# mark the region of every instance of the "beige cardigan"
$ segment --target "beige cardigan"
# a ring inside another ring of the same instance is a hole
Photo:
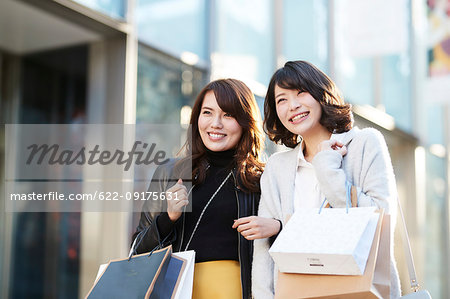
[[[381,133],[375,129],[369,128],[361,130],[355,127],[348,132],[340,134],[333,134],[332,139],[336,139],[347,145],[347,154],[343,157],[335,151],[331,150],[319,152],[312,161],[321,190],[330,203],[332,207],[345,207],[345,179],[358,188],[358,206],[376,206],[384,208],[387,213],[391,214],[391,240],[393,240],[393,234],[395,226],[397,194],[394,175],[386,143]],[[286,216],[293,213],[296,168],[299,145],[295,149],[274,154],[269,159],[261,179],[261,197],[258,214],[260,216],[278,219],[284,222]],[[259,239],[254,241],[254,251],[252,273],[252,292],[255,299],[266,299],[273,298],[277,269],[268,252],[270,246],[268,239]],[[391,298],[398,298],[400,294],[400,286],[398,274],[393,256],[393,246],[391,246]]]

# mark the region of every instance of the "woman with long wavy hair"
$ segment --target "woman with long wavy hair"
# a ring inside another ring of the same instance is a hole
[[[247,219],[251,221],[250,215],[256,215],[260,191],[259,180],[264,167],[261,158],[264,140],[259,111],[253,94],[243,82],[233,79],[223,79],[214,81],[205,86],[198,96],[193,107],[190,122],[192,129],[192,137],[186,142],[185,147],[188,156],[159,167],[155,172],[149,191],[170,193],[178,200],[167,200],[167,212],[156,212],[144,206],[139,224],[133,238],[137,253],[148,252],[160,244],[164,246],[172,244],[174,251],[195,250],[196,256],[194,279],[193,298],[251,298],[251,269],[253,249],[253,243],[243,236],[245,230],[234,224],[236,219]],[[192,178],[193,187],[189,191],[181,177]],[[192,203],[192,212],[184,212],[185,206]],[[190,172],[186,177],[186,171]]]

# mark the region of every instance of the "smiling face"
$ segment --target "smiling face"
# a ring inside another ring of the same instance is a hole
[[[305,137],[319,130],[325,129],[320,123],[320,119],[322,115],[322,111],[321,106],[318,101],[313,98],[310,93],[296,90],[280,88],[277,84],[275,87],[275,105],[278,118],[285,127],[288,130],[292,133]]]
[[[235,148],[239,141],[242,135],[242,129],[234,117],[222,110],[218,104],[213,91],[209,91],[205,95],[198,120],[198,127],[201,139],[206,147],[207,148],[212,151],[223,151]]]

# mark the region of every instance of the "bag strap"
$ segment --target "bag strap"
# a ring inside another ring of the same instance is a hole
[[[405,221],[404,216],[400,202],[397,197],[398,209],[399,207],[399,213],[401,217],[402,227],[401,231],[402,239],[403,246],[405,254],[410,280],[411,289],[415,292],[419,291],[419,285],[417,279],[415,267],[409,239],[406,225]],[[357,203],[357,191],[355,186],[352,186],[351,197],[352,207],[358,206],[354,203]]]
[[[406,225],[405,221],[404,216],[400,202],[397,197],[397,201],[401,218],[402,226],[401,233],[402,237],[402,241],[406,259],[410,280],[411,287],[416,293],[419,289],[419,285],[417,279],[415,267],[409,239]],[[357,191],[355,186],[351,186],[351,203],[352,207],[357,207],[358,198],[357,197]]]
[[[412,252],[405,221],[404,216],[400,202],[397,197],[397,200],[399,211],[401,218],[402,226],[401,233],[402,237],[402,241],[409,273],[411,287],[416,293],[419,289],[419,283],[418,285],[416,274]]]
[[[184,251],[187,251],[191,241],[192,241],[194,235],[207,208],[210,204],[211,202],[224,185],[228,179],[229,179],[232,174],[232,171],[230,171],[230,172],[225,178],[214,193],[204,207],[198,219],[191,235],[187,243]],[[182,246],[182,245],[183,244],[179,245]]]
[[[355,186],[351,186],[351,206],[353,207],[357,207],[358,205],[358,203],[357,190]]]
[[[357,190],[355,186],[351,185],[350,193],[348,194],[347,192],[347,196],[348,198],[350,195],[350,199],[351,207],[353,208],[358,207],[358,203]],[[330,208],[331,206],[329,202],[327,202],[325,206],[322,208]],[[346,184],[346,186],[348,192],[348,187]],[[325,202],[325,201],[321,204],[323,205]],[[347,198],[347,202],[349,199]]]
[[[137,235],[132,244],[128,257],[129,262],[132,257],[132,256],[136,254],[137,247],[140,245],[144,238],[145,234],[148,229],[150,229],[149,225],[147,228],[143,230]],[[162,245],[167,241],[170,234],[168,235],[161,241],[158,230],[157,232],[158,236],[158,245],[150,251],[149,256],[156,250],[161,249],[165,246]]]

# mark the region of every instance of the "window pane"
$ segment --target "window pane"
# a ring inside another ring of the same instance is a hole
[[[10,261],[9,294],[11,298],[78,298],[80,275],[80,247],[81,229],[80,225],[81,213],[24,213],[12,213],[11,227],[6,227],[6,232],[11,233],[11,255],[7,257]],[[18,123],[47,124],[54,123],[58,124],[81,123],[85,122],[87,100],[86,96],[87,92],[88,46],[77,46],[29,54],[21,57],[21,74],[19,116]],[[72,186],[64,192],[77,193],[83,192],[76,186]],[[13,73],[6,72],[4,78],[14,77]],[[7,113],[12,113],[12,109],[8,109]]]
[[[443,109],[441,105],[437,104],[428,104],[424,110],[426,113],[426,121],[427,131],[426,140],[423,141],[427,144],[445,144],[444,135],[445,137],[444,128],[444,124]]]
[[[274,70],[272,22],[272,16],[273,12],[272,1],[268,0],[217,0],[216,15],[216,30],[213,34],[215,47],[212,57],[213,78],[222,77],[235,77],[247,82],[251,80],[267,85]]]
[[[344,57],[339,63],[338,70],[339,68],[339,75],[338,86],[345,96],[345,100],[351,103],[362,105],[366,104],[375,106],[373,87],[373,64],[371,59],[365,58],[356,58]]]
[[[73,0],[90,8],[98,11],[111,17],[119,19],[125,19],[126,9],[126,0]]]
[[[364,105],[370,105],[383,110],[388,114],[394,117],[398,127],[409,132],[413,131],[411,84],[409,28],[410,22],[408,15],[409,7],[409,1],[403,0],[377,0],[371,1],[344,0],[335,2],[335,21],[334,32],[336,47],[336,74],[338,85],[342,90],[347,100],[353,104]]]
[[[409,56],[406,52],[399,55],[392,55],[383,57],[382,62],[382,80],[381,84],[382,90],[382,102],[385,107],[387,113],[391,115],[395,118],[396,125],[406,131],[412,132],[412,105],[410,77],[411,74]]]
[[[286,60],[305,60],[312,63],[326,73],[328,70],[327,58],[328,53],[327,48],[327,38],[328,34],[327,29],[328,24],[327,9],[328,0],[307,0],[303,1],[293,0],[285,0],[283,3],[283,22],[282,26],[283,36],[283,54]]]
[[[137,109],[137,123],[180,123],[180,113],[183,106],[187,105],[191,107],[197,95],[206,83],[206,77],[204,72],[191,66],[186,65],[175,59],[170,58],[165,55],[156,53],[144,46],[140,46],[138,60]]]
[[[424,233],[425,239],[426,260],[424,277],[426,286],[434,298],[445,298],[442,293],[445,289],[446,277],[446,271],[445,267],[446,263],[446,241],[445,232],[446,206],[445,202],[446,198],[446,183],[444,179],[446,176],[445,159],[437,157],[427,152],[427,193],[426,218],[427,220]]]
[[[196,54],[201,60],[207,60],[207,27],[206,23],[207,3],[205,0],[140,0],[137,5],[136,14],[138,30],[138,38],[144,42],[174,54],[179,55],[185,52],[190,52]]]

